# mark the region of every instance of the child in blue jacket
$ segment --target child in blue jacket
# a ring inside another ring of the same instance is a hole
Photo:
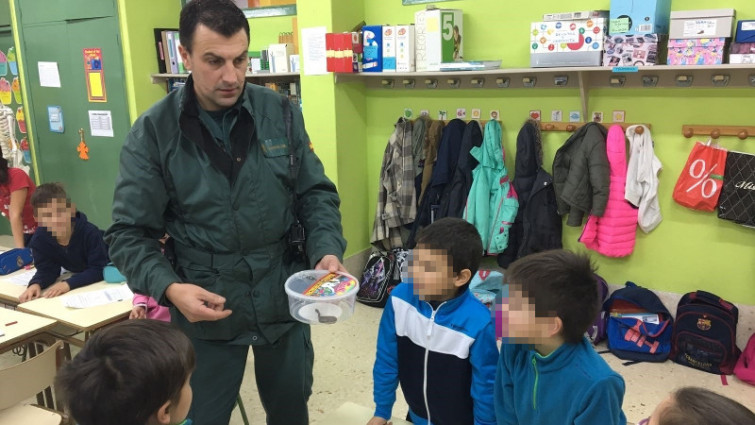
[[[495,390],[495,411],[498,425],[533,424],[564,425],[625,425],[627,421],[622,409],[625,387],[623,379],[597,354],[584,334],[595,318],[599,307],[597,284],[589,258],[562,250],[553,250],[530,255],[512,263],[505,275],[505,280],[509,285],[509,294],[502,306],[504,340],[497,368]]]
[[[103,269],[109,263],[107,246],[104,241],[102,231],[88,221],[85,214],[77,210],[74,204],[69,199],[61,184],[57,183],[46,183],[38,187],[30,200],[39,225],[29,243],[35,263],[36,273],[30,280],[28,287],[19,297],[21,303],[40,297],[44,290],[44,296],[48,298],[63,294],[71,290],[103,280]],[[61,276],[61,268],[74,274]]]
[[[491,313],[468,289],[471,278],[477,271],[482,255],[481,239],[475,227],[463,220],[455,218],[443,218],[428,226],[420,234],[409,261],[409,279],[394,288],[384,310],[379,329],[376,360],[373,368],[375,413],[367,425],[384,425],[391,416],[397,387],[399,382],[409,407],[409,418],[414,424],[457,425],[494,425],[493,389],[498,352]]]

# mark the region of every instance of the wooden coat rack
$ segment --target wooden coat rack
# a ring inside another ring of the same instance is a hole
[[[555,122],[541,122],[540,125],[541,131],[560,131],[573,132],[587,123]],[[604,127],[608,128],[613,125],[620,125],[625,132],[628,127],[635,125],[639,125],[641,124],[623,123],[601,123]],[[639,126],[636,131],[637,134],[641,134],[645,131]],[[651,124],[642,124],[649,128],[651,128]]]
[[[687,138],[691,138],[696,135],[699,136],[706,136],[716,140],[722,136],[735,136],[742,140],[744,140],[750,137],[755,137],[755,126],[722,126],[700,125],[684,125],[682,128],[682,134]]]

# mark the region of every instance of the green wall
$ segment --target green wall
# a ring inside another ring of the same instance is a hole
[[[282,16],[278,17],[272,17],[248,19],[250,27],[250,41],[249,50],[256,51],[266,49],[269,44],[277,43],[279,33],[292,31],[292,22],[293,16]]]
[[[755,231],[716,218],[715,214],[689,211],[672,201],[672,189],[694,143],[680,135],[682,124],[751,125],[755,108],[755,89],[603,89],[591,91],[589,112],[602,111],[610,118],[611,110],[626,110],[626,121],[651,123],[657,155],[663,163],[659,193],[663,221],[655,231],[647,235],[638,230],[635,252],[628,258],[612,259],[592,254],[600,273],[610,282],[619,284],[629,279],[653,289],[682,293],[697,289],[705,289],[737,302],[755,305]],[[367,90],[366,129],[368,162],[366,166],[369,206],[363,232],[369,232],[374,213],[382,153],[395,120],[409,106],[416,113],[425,108],[435,117],[439,108],[454,112],[458,108],[481,108],[484,116],[490,109],[500,109],[504,131],[504,142],[509,170],[513,170],[516,135],[529,110],[538,109],[548,118],[552,109],[567,111],[581,109],[578,90],[500,90],[437,91]],[[529,25],[544,13],[575,10],[608,9],[609,0],[575,0],[565,5],[562,1],[546,0],[529,4],[527,8],[503,6],[498,0],[442,2],[438,6],[464,9],[465,55],[468,59],[503,59],[503,67],[529,67]],[[399,2],[385,3],[365,0],[365,16],[368,23],[405,23],[413,21],[413,13],[423,6],[401,6]],[[550,169],[554,154],[569,135],[555,132],[544,136],[545,168]],[[731,0],[716,7],[735,7],[738,19],[755,19],[755,4],[750,0]],[[755,141],[721,138],[721,145],[732,150],[755,153]],[[566,249],[584,250],[577,240],[582,229],[566,228],[563,239]],[[712,8],[709,0],[686,0],[682,6],[676,0],[673,10]],[[361,131],[355,124],[353,132]]]

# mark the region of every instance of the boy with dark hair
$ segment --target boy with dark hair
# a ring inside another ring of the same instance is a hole
[[[104,241],[102,231],[87,221],[86,215],[76,209],[60,183],[47,183],[39,186],[31,198],[31,203],[38,226],[28,245],[33,254],[36,270],[35,275],[31,278],[27,288],[19,297],[21,303],[37,298],[44,292],[44,297],[50,298],[63,294],[71,290],[103,280],[103,269],[109,263],[107,247]],[[74,274],[69,276],[67,273],[61,276],[61,268]]]
[[[192,398],[192,392],[189,381],[195,365],[195,356],[190,340],[178,329],[169,323],[149,319],[122,322],[95,333],[73,360],[62,367],[56,379],[56,386],[60,389],[66,409],[78,425],[152,425],[185,424]]]
[[[375,414],[367,425],[385,425],[390,416],[399,382],[409,407],[408,419],[416,424],[455,425],[475,425],[496,424],[492,397],[498,351],[490,311],[472,295],[468,288],[472,276],[477,272],[482,254],[481,237],[474,226],[459,218],[442,218],[422,230],[410,258],[408,279],[394,288],[382,316],[378,336],[376,361],[373,369]]]
[[[497,369],[495,388],[495,413],[499,425],[520,424],[577,425],[623,425],[627,422],[621,408],[625,389],[623,380],[595,351],[584,335],[599,310],[598,290],[593,268],[588,257],[561,250],[553,250],[530,255],[514,262],[505,273],[505,280],[509,285],[509,295],[502,305],[504,340]]]

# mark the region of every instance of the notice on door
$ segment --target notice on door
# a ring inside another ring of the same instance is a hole
[[[113,132],[111,111],[107,110],[89,110],[90,132],[92,136],[105,137],[114,137],[114,132]]]
[[[41,87],[51,87],[60,88],[61,84],[58,66],[58,62],[49,62],[39,61],[38,64],[39,79],[39,83]]]
[[[83,52],[85,71],[86,83],[89,102],[107,102],[107,98],[105,84],[105,79],[102,58],[102,48],[84,48]]]

